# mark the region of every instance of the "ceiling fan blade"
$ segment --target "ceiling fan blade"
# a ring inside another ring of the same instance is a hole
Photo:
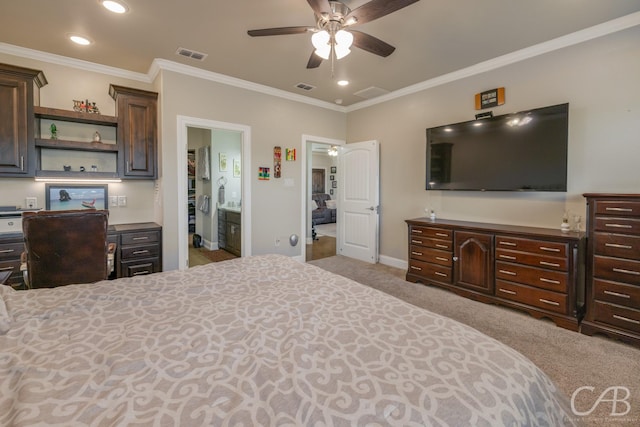
[[[309,5],[310,5],[314,12],[317,16],[322,16],[323,14],[327,15],[331,14],[331,8],[328,0],[307,0]]]
[[[350,18],[355,18],[357,22],[353,25],[369,22],[387,15],[412,4],[420,0],[373,0],[355,9],[345,17],[345,22],[349,22]]]
[[[314,27],[304,26],[296,26],[294,27],[283,27],[262,29],[250,30],[247,31],[248,35],[253,36],[251,37],[262,36],[287,35],[292,34],[301,34],[314,31]]]
[[[395,47],[375,37],[365,33],[358,31],[353,30],[349,30],[353,35],[354,39],[353,41],[353,45],[359,48],[374,54],[384,57],[386,57],[395,51]]]
[[[311,69],[319,67],[323,60],[324,59],[314,53],[316,52],[314,51],[313,50],[310,57],[306,69]]]

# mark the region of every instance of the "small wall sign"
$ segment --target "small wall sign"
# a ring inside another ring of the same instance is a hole
[[[476,94],[475,97],[475,109],[479,110],[505,104],[505,88],[501,87]]]

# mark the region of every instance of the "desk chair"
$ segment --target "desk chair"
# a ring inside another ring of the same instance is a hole
[[[68,211],[52,211],[24,212],[22,222],[25,247],[23,270],[25,274],[25,283],[28,288],[42,288],[81,283],[91,283],[106,279],[112,268],[109,264],[109,258],[113,259],[114,247],[107,242],[108,210],[70,210]]]

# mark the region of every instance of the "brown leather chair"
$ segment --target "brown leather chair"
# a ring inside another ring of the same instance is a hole
[[[71,210],[69,211],[44,211],[23,213],[22,225],[25,244],[26,283],[29,288],[46,288],[79,283],[91,283],[106,279],[109,273],[108,261],[110,246],[107,241],[108,210]]]

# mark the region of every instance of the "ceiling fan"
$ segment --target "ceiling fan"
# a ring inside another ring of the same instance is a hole
[[[323,59],[339,59],[347,55],[352,44],[357,47],[366,51],[386,58],[395,50],[393,46],[371,35],[351,29],[354,26],[375,20],[412,4],[420,0],[372,0],[353,10],[340,1],[326,0],[307,0],[314,12],[316,19],[316,27],[304,26],[284,27],[249,30],[248,35],[254,37],[280,35],[313,33],[312,42],[315,48],[311,55],[307,64],[307,69],[316,68],[322,63]]]

